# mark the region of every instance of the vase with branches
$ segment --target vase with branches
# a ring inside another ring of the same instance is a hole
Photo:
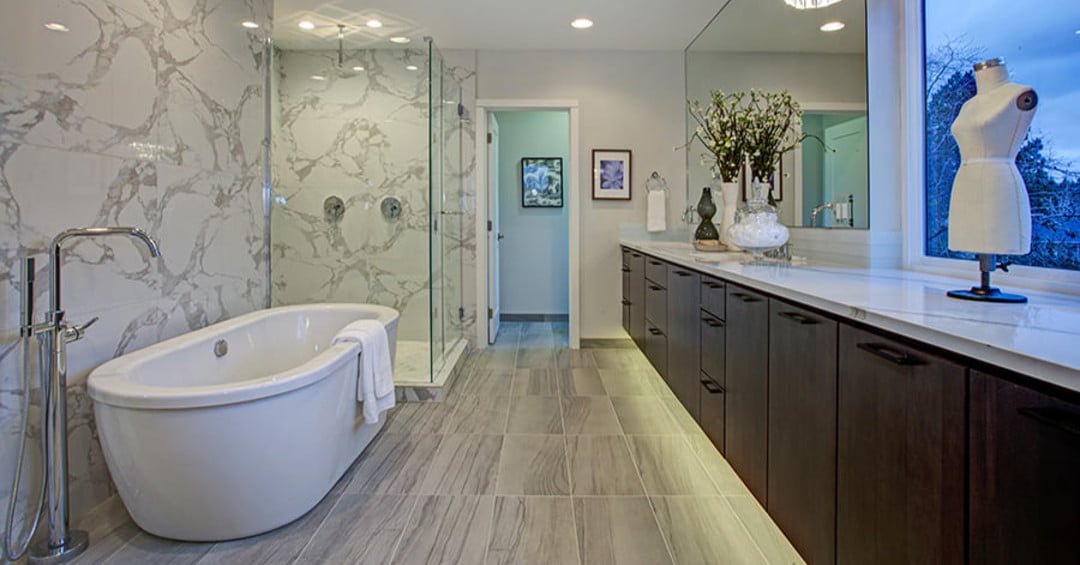
[[[752,178],[757,183],[768,183],[782,155],[798,147],[807,136],[800,131],[802,115],[801,107],[786,90],[778,92],[767,92],[753,88],[746,97],[745,115],[746,131],[746,152]],[[768,199],[770,204],[774,203],[771,185],[768,190]]]

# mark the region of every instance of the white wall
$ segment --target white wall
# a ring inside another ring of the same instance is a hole
[[[505,237],[500,247],[500,305],[503,314],[569,314],[568,206],[558,208],[526,208],[521,205],[521,161],[523,157],[558,157],[563,160],[564,176],[563,186],[566,186],[565,172],[569,158],[569,117],[566,111],[495,112],[499,125],[499,171],[498,188],[500,231]]]
[[[664,175],[673,191],[668,210],[669,227],[676,222],[685,202],[680,188],[685,186],[685,154],[672,148],[685,143],[683,55],[681,51],[663,52],[545,51],[480,51],[477,57],[478,99],[576,99],[579,103],[581,135],[580,165],[578,182],[581,192],[581,335],[582,339],[625,337],[621,325],[619,253],[619,224],[643,224],[645,219],[644,181],[653,169]],[[632,201],[592,201],[591,196],[591,149],[629,149],[633,151]]]

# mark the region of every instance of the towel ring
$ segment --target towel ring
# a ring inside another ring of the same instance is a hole
[[[656,171],[653,171],[649,176],[645,184],[646,190],[650,192],[659,191],[668,192],[668,188],[666,180]]]

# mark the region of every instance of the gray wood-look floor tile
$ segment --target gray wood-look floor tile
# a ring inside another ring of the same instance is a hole
[[[516,364],[516,368],[555,368],[555,355],[550,345],[537,348],[525,349],[519,349]]]
[[[126,544],[107,558],[104,563],[108,565],[142,565],[150,563],[157,565],[181,565],[197,563],[211,548],[214,543],[198,543],[178,542],[157,537],[145,532],[140,532],[129,540]]]
[[[447,433],[490,433],[499,434],[504,432],[509,412],[509,396],[475,395],[457,395],[447,401],[456,404],[456,408],[446,429]]]
[[[428,494],[466,494],[473,495],[494,493],[499,461],[504,438],[500,435],[451,434],[445,436],[431,464],[421,492]]]
[[[590,351],[581,349],[574,350],[567,347],[558,347],[555,352],[555,362],[557,367],[562,369],[583,368],[596,368],[596,363]]]
[[[437,435],[399,434],[389,434],[382,432],[359,458],[358,463],[352,473],[352,479],[345,489],[349,493],[408,494],[418,492],[442,436]]]
[[[565,444],[563,436],[555,435],[520,435],[512,434],[505,436],[499,464],[496,493],[501,494],[536,495],[569,495],[570,491]]]
[[[395,565],[458,565],[483,564],[490,534],[495,497],[491,496],[426,496],[420,498],[410,520],[409,525],[401,540],[393,561]]]
[[[621,369],[599,369],[598,373],[607,393],[612,396],[656,396],[656,391],[649,378],[644,374],[636,371]]]
[[[118,496],[114,497],[93,510],[77,523],[77,528],[87,531],[91,541],[89,547],[71,562],[77,564],[96,564],[105,562],[109,556],[115,553],[130,541],[141,533],[140,529],[136,526],[124,508]]]
[[[475,395],[506,396],[510,394],[514,369],[510,368],[478,368],[461,376],[460,382],[455,385],[451,395]]]
[[[703,433],[701,429],[697,423],[677,398],[672,397],[668,398],[658,398],[667,409],[672,418],[676,423],[678,430],[682,433],[689,435],[695,435]]]
[[[514,371],[512,390],[512,396],[558,396],[558,384],[556,378],[556,371],[552,369],[518,369]]]
[[[748,531],[769,564],[800,565],[805,565],[805,562],[762,507],[752,495],[747,495],[727,497],[727,501],[734,511],[736,515]]]
[[[677,422],[673,419],[664,405],[658,397],[636,396],[619,397],[613,396],[611,401],[624,433],[631,434],[678,434],[682,431]]]
[[[580,562],[574,539],[574,520],[571,499],[567,497],[500,497],[496,499],[492,536],[488,546],[487,565],[574,565]]]
[[[720,563],[757,564],[766,562],[756,546],[723,497],[676,496],[651,498],[661,530],[669,543],[676,562],[680,565],[713,565]]]
[[[650,495],[709,495],[720,494],[683,437],[679,436],[628,436],[630,451],[643,480],[646,492]]]
[[[556,339],[552,333],[538,334],[527,335],[523,334],[518,344],[519,351],[530,350],[543,350],[549,353],[553,360],[555,355]]]
[[[562,434],[563,430],[560,408],[560,402],[558,397],[522,396],[511,398],[507,433]]]
[[[230,565],[240,563],[250,563],[262,565],[287,565],[293,563],[307,545],[340,498],[343,488],[335,488],[309,512],[297,520],[285,526],[258,536],[232,541],[216,543],[198,563],[200,565]]]
[[[750,495],[749,490],[736,473],[704,433],[686,435],[692,451],[696,454],[721,494],[726,495]]]
[[[648,499],[643,497],[590,497],[574,499],[578,543],[583,562],[589,565],[660,565],[672,563],[669,552],[659,530]]]
[[[382,434],[439,434],[444,432],[453,411],[453,406],[443,402],[414,402],[410,403],[398,403],[394,408],[387,412],[386,422]]]
[[[464,377],[476,371],[513,369],[516,364],[517,354],[517,350],[516,346],[503,349],[487,349],[471,358],[471,362],[466,375],[461,375]]]
[[[560,394],[568,396],[603,396],[607,395],[597,369],[593,368],[574,368],[567,370],[562,370],[557,374]]]
[[[651,367],[645,357],[636,349],[594,349],[590,350],[598,368],[605,369],[631,369],[647,370]]]
[[[408,522],[409,515],[416,501],[416,497],[395,495],[344,494],[297,560],[296,563],[364,563],[381,564],[389,562]]]
[[[563,396],[562,401],[562,411],[565,431],[567,435],[584,434],[621,434],[622,430],[610,399],[605,396]]]
[[[582,435],[567,437],[567,451],[570,463],[571,481],[574,495],[644,495],[642,484],[627,447],[625,436],[619,435],[609,436]]]

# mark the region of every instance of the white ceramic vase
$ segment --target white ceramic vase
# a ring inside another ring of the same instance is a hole
[[[732,240],[728,232],[731,227],[735,224],[735,217],[739,202],[740,190],[740,183],[736,181],[734,182],[720,182],[720,193],[722,204],[719,229],[721,240],[730,250],[737,251],[740,249]]]

